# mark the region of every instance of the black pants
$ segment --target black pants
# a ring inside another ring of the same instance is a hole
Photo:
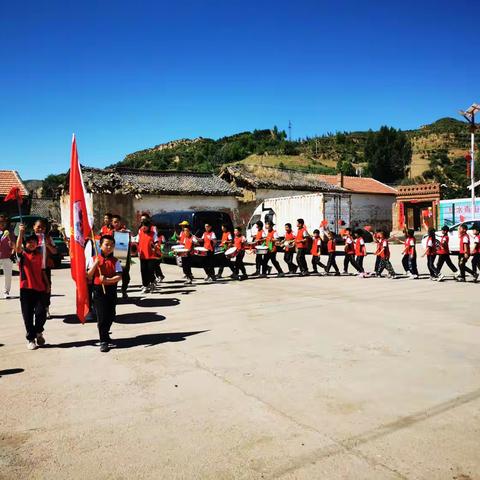
[[[321,261],[320,255],[312,255],[312,268],[315,273],[319,272],[318,271],[318,267],[325,269],[327,268]]]
[[[293,261],[294,253],[295,252],[291,250],[289,251],[285,251],[284,256],[284,260],[288,267],[290,273],[295,273],[298,268]]]
[[[156,260],[152,259],[140,259],[140,266],[142,282],[143,287],[147,287],[151,285],[154,281],[155,277],[155,264]]]
[[[38,333],[42,333],[44,331],[44,327],[46,320],[46,306],[47,292],[41,292],[31,289],[20,289],[20,297],[21,309],[26,331],[26,336],[27,340],[31,341],[35,340]]]
[[[301,272],[304,273],[308,272],[308,268],[305,256],[306,254],[306,249],[304,248],[297,248],[297,253],[296,258],[298,266],[299,267]]]
[[[474,271],[467,267],[468,258],[469,257],[465,258],[464,254],[459,254],[458,259],[458,263],[460,272],[460,276],[461,278],[465,278],[465,274],[468,273],[472,275],[474,275]]]
[[[437,272],[440,273],[445,262],[452,272],[456,273],[458,271],[457,267],[454,265],[451,259],[449,254],[442,254],[438,255],[438,260],[436,268]]]
[[[472,257],[472,269],[475,275],[476,273],[477,275],[477,271],[480,264],[480,255],[479,253],[475,253]]]
[[[268,264],[270,260],[272,264],[274,266],[278,273],[283,273],[283,270],[282,270],[278,261],[276,258],[276,252],[270,252],[270,251],[264,255],[262,267],[262,272],[265,276],[266,275],[268,270]]]
[[[160,259],[153,261],[155,262],[154,275],[157,278],[164,278],[164,276],[161,267],[161,261]]]
[[[218,271],[218,276],[222,276],[225,268],[226,267],[230,269],[233,275],[235,273],[234,264],[230,261],[229,257],[228,259],[225,255],[220,255],[221,259],[221,265]]]
[[[105,286],[105,294],[103,291],[103,287],[100,285],[94,285],[94,293],[93,291],[95,308],[97,315],[97,323],[99,334],[100,342],[104,343],[108,343],[110,340],[109,332],[116,315],[117,291],[115,285],[111,285]]]
[[[243,260],[245,255],[245,251],[241,250],[241,252],[240,250],[235,258],[235,262],[234,266],[235,272],[238,275],[240,271],[245,277],[247,275],[245,267]]]
[[[356,271],[357,269],[357,272],[361,272],[361,271],[360,267],[356,263],[354,254],[349,254],[345,253],[344,262],[344,272],[348,273],[348,268],[350,263]]]
[[[379,272],[381,261],[382,260],[380,256],[377,255],[376,257],[374,270],[377,275],[379,275]]]
[[[436,277],[438,276],[438,272],[436,267],[435,266],[435,261],[436,255],[427,255],[427,267],[429,271],[431,277]]]
[[[365,256],[356,256],[356,258],[355,260],[359,268],[362,273],[364,272],[364,269],[363,264]]]
[[[379,260],[378,264],[378,268],[376,271],[377,275],[381,275],[382,271],[386,269],[391,276],[395,276],[396,275],[392,265],[389,259],[382,259],[381,257],[377,257],[378,261]]]
[[[332,268],[332,266],[336,273],[340,273],[336,261],[336,252],[330,252],[328,255],[328,260],[326,270],[327,273],[329,273],[331,268]]]
[[[184,274],[188,279],[193,280],[193,277],[191,268],[192,260],[191,256],[184,256],[186,257],[182,257],[182,269]]]
[[[262,267],[264,259],[263,260],[263,255],[260,255],[256,254],[255,262],[256,266],[255,274],[260,274]]]
[[[402,264],[404,268],[405,271],[408,272],[412,273],[414,275],[418,275],[417,262],[416,256],[415,254],[412,258],[409,254],[403,256],[402,260]]]
[[[213,279],[215,279],[216,278],[214,268],[213,266],[214,262],[214,252],[208,251],[207,256],[204,257],[204,270],[207,276]]]
[[[122,261],[122,269],[123,267],[122,274],[122,284],[121,288],[122,294],[127,292],[128,287],[130,282],[130,272],[129,274],[130,268],[130,257],[128,257],[126,262],[124,266]]]

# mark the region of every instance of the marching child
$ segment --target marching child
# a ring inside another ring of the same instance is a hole
[[[355,260],[360,270],[360,273],[364,273],[364,269],[363,265],[364,259],[366,255],[366,247],[365,242],[363,237],[363,233],[361,229],[357,229],[355,232],[355,256],[356,256]]]
[[[378,275],[379,277],[378,272],[380,268],[381,258],[379,254],[380,251],[382,247],[381,244],[381,235],[382,231],[381,229],[377,229],[373,235],[373,240],[374,240],[376,244],[375,257],[375,262],[374,271],[377,277]]]
[[[213,266],[214,262],[214,256],[215,246],[217,242],[217,239],[211,225],[207,223],[205,226],[205,231],[200,241],[204,244],[203,245],[207,250],[207,255],[204,259],[205,265],[204,270],[207,276],[204,280],[209,283],[216,281],[215,271]]]
[[[326,270],[326,265],[322,264],[320,260],[321,250],[322,241],[320,237],[320,233],[319,229],[315,229],[313,232],[312,246],[311,250],[312,260],[312,267],[314,273],[318,273],[318,266],[319,266]]]
[[[358,273],[361,273],[361,269],[357,264],[355,260],[355,245],[354,240],[352,236],[352,232],[351,228],[346,228],[344,237],[345,245],[344,252],[345,250],[344,265],[344,274],[348,276],[348,269],[350,263]]]
[[[239,277],[243,280],[248,278],[243,260],[245,255],[246,238],[243,236],[241,227],[236,227],[234,230],[234,238],[233,242],[236,249],[235,265],[234,265],[236,278],[238,278],[239,273],[242,272],[242,277]]]
[[[116,315],[117,291],[117,284],[122,278],[122,267],[120,261],[115,258],[113,254],[115,246],[114,236],[108,235],[100,237],[100,254],[93,257],[89,260],[87,274],[88,279],[93,280],[93,298],[96,312],[100,343],[100,352],[109,352],[109,345],[112,341],[109,332]]]
[[[326,271],[328,275],[332,266],[335,271],[336,276],[340,275],[340,272],[336,263],[336,243],[334,234],[332,231],[328,231],[327,235],[328,235],[327,249],[328,253],[328,259]]]
[[[410,276],[411,279],[418,279],[419,277],[417,266],[416,247],[416,243],[413,229],[408,229],[406,238],[404,244],[402,263],[406,273]]]
[[[261,245],[264,241],[265,237],[265,233],[263,229],[264,225],[262,221],[257,221],[256,224],[255,223],[257,231],[254,237],[254,241],[255,245]],[[255,264],[256,262],[256,267],[255,271],[252,276],[256,276],[260,275],[263,262],[263,256],[261,255],[256,255]]]
[[[222,224],[221,228],[222,230],[222,235],[220,245],[225,251],[232,246],[233,241],[233,237],[231,233],[228,229],[228,225]],[[221,278],[223,274],[224,268],[227,267],[232,271],[232,276],[236,273],[233,265],[231,261],[223,254],[221,257],[222,264],[219,268],[217,278]]]
[[[155,268],[157,260],[156,245],[158,239],[156,229],[153,228],[150,219],[144,219],[138,233],[138,254],[140,261],[140,266],[142,282],[142,292],[147,293],[152,292],[155,287]]]
[[[128,298],[127,290],[131,279],[130,274],[130,267],[131,263],[130,252],[129,248],[126,261],[124,262],[125,264],[122,268],[122,282],[121,289],[123,298]],[[111,223],[112,230],[111,236],[115,238],[115,232],[124,233],[129,233],[129,244],[131,241],[131,233],[126,227],[122,220],[121,216],[117,214],[113,214]]]
[[[182,268],[184,275],[186,279],[186,284],[192,284],[193,280],[193,276],[191,268],[192,262],[192,257],[195,245],[198,245],[198,240],[191,232],[189,225],[184,225],[182,232],[182,242],[181,242],[188,251],[187,255],[182,257]]]
[[[396,274],[390,261],[390,254],[389,243],[387,237],[387,232],[380,230],[376,232],[379,240],[378,244],[379,246],[376,253],[377,257],[380,258],[379,266],[376,272],[377,276],[381,276],[384,269],[386,269],[388,273],[388,277],[394,279],[396,278]]]
[[[270,260],[277,271],[277,275],[282,278],[284,275],[283,271],[277,259],[276,258],[278,235],[274,228],[274,224],[270,222],[266,222],[266,226],[267,230],[265,240],[268,247],[268,252],[264,256],[262,268],[262,277],[266,277],[269,269],[268,264]]]
[[[16,250],[19,260],[20,284],[20,297],[21,309],[26,331],[27,347],[30,350],[34,350],[39,346],[43,346],[45,342],[43,335],[44,327],[46,320],[46,297],[50,291],[50,286],[45,269],[42,252],[38,247],[38,238],[35,233],[24,238],[25,232],[25,227],[22,223],[19,227],[19,234],[16,245]]]
[[[459,266],[460,274],[457,278],[457,281],[462,282],[466,282],[466,273],[473,275],[476,282],[478,275],[473,274],[475,273],[472,270],[466,266],[470,255],[470,239],[467,230],[468,228],[466,223],[460,225],[459,230],[459,239],[460,243],[459,248],[458,264]]]
[[[437,250],[438,260],[437,264],[436,269],[439,275],[441,274],[441,270],[445,262],[455,274],[458,270],[453,263],[450,257],[449,242],[449,227],[445,225],[442,229],[442,236],[439,241],[439,244]]]
[[[296,273],[298,266],[293,262],[293,258],[295,250],[294,246],[295,236],[292,230],[292,226],[290,223],[286,223],[285,226],[284,260],[288,267],[290,275]]]
[[[478,224],[474,224],[472,228],[473,233],[472,258],[472,268],[474,275],[474,280],[476,283],[478,276],[477,270],[480,263],[480,228]]]
[[[427,267],[429,271],[431,280],[437,280],[441,281],[444,277],[440,277],[437,270],[435,266],[435,260],[437,252],[436,245],[436,236],[434,228],[429,228],[425,251],[422,257],[426,255],[427,257]]]
[[[301,218],[297,220],[297,233],[295,237],[295,242],[297,254],[297,263],[300,270],[300,276],[308,275],[308,268],[307,263],[305,257],[307,250],[307,243],[310,236],[305,225],[304,220]]]

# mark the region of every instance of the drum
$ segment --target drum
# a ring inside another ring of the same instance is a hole
[[[223,246],[218,245],[215,247],[214,254],[215,255],[223,255],[225,252],[225,250]]]
[[[267,246],[256,246],[255,249],[257,255],[264,255],[268,253],[269,249]]]
[[[226,258],[232,258],[236,256],[237,255],[237,251],[236,247],[231,247],[225,251],[225,254]]]
[[[203,247],[195,247],[194,250],[194,254],[198,256],[203,256],[201,257],[207,256],[209,251],[207,248]]]
[[[122,266],[125,266],[129,256],[130,240],[130,232],[114,232],[115,246],[114,252],[114,256],[121,262]]]
[[[173,245],[171,248],[172,251],[174,252],[179,249],[183,249],[185,248],[184,245]]]
[[[177,248],[174,250],[174,254],[179,257],[184,257],[188,255],[189,254],[189,250],[186,248],[182,246],[180,247],[182,248]]]

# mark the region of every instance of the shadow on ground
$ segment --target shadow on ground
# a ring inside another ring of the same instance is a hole
[[[8,369],[0,370],[0,378],[3,376],[12,375],[24,372],[24,369],[20,368],[14,368],[12,369]]]
[[[134,313],[129,313],[116,316],[114,323],[123,324],[135,324],[148,323],[165,320],[166,316],[159,315],[155,312],[132,312]]]
[[[147,334],[129,338],[123,338],[114,340],[115,349],[127,349],[141,346],[148,347],[170,342],[179,342],[184,341],[191,336],[207,332],[210,330],[205,330],[203,331],[179,332],[167,333]],[[93,340],[77,341],[46,345],[42,348],[76,348],[88,346],[94,346],[98,344],[98,339],[91,339]]]
[[[165,307],[176,306],[180,304],[180,300],[176,298],[140,298],[135,302],[137,306],[144,308],[161,307]]]

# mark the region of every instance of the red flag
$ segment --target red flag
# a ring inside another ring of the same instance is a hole
[[[5,202],[13,200],[17,200],[19,204],[22,204],[23,199],[23,195],[19,187],[17,186],[13,186],[10,190],[6,197],[4,198],[4,202]]]
[[[85,191],[78,156],[75,137],[73,137],[71,155],[70,178],[69,183],[70,193],[70,247],[71,275],[76,284],[76,303],[77,315],[81,323],[85,323],[85,318],[89,311],[89,299],[86,275],[86,262],[84,248],[86,239],[91,235],[91,227],[88,216],[85,197]]]

